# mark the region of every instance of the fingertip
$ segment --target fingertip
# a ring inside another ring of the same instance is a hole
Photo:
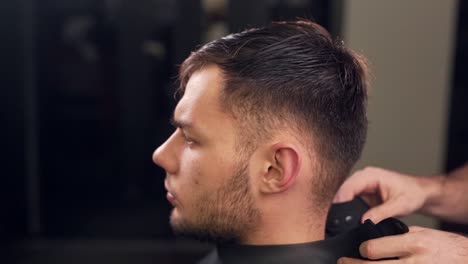
[[[338,194],[337,193],[333,199],[332,203],[338,203],[340,200],[340,198]]]
[[[371,220],[374,224],[375,222],[373,215],[369,213],[365,213],[362,217],[361,219],[361,223],[363,223],[367,220]]]
[[[346,191],[342,188],[336,194],[333,200],[333,203],[341,203],[348,202],[352,200],[353,200],[354,196],[353,194]]]
[[[364,216],[362,216],[361,221],[361,225],[363,223],[368,219],[370,219]]]
[[[333,199],[333,203],[341,203],[346,202],[346,198],[345,200],[342,195],[338,195],[340,196],[335,196],[334,201]]]
[[[379,223],[381,221],[387,217],[383,216],[377,212],[376,211],[375,209],[371,209],[363,215],[361,221],[363,222],[368,219],[369,219],[375,224]]]
[[[367,250],[368,251],[367,245],[367,241],[364,241],[366,242],[361,243],[359,247],[359,251],[362,257],[367,258],[368,258]]]

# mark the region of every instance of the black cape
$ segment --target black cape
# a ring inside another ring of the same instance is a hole
[[[340,256],[347,256],[356,258],[360,258],[359,251],[359,241],[352,242],[338,237],[314,242],[298,244],[257,246],[232,244],[228,245],[220,245],[197,264],[227,264],[250,263],[261,264],[265,263],[272,264],[280,263],[295,264],[314,264],[331,263],[335,264]]]
[[[401,234],[408,232],[408,227],[400,221],[392,218],[388,218],[377,225],[375,225],[369,220],[348,232],[324,240],[307,243],[280,245],[266,245],[256,246],[250,245],[228,244],[218,245],[216,249],[197,264],[236,264],[241,263],[270,264],[278,264],[282,263],[293,264],[335,264],[340,257],[350,257],[363,259],[359,252],[359,247],[362,242],[372,239],[384,236]]]

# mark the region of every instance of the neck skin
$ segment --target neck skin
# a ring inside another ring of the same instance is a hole
[[[306,199],[302,196],[293,194],[293,190],[285,192],[274,197],[267,197],[258,204],[264,205],[260,208],[261,218],[256,228],[248,233],[241,241],[241,244],[252,245],[269,245],[292,244],[311,242],[325,239],[325,231],[326,213],[321,213],[325,210],[314,210],[311,206],[312,201],[301,201]]]

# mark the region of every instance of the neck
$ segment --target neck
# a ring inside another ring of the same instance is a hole
[[[283,203],[278,203],[270,208],[262,211],[262,216],[259,224],[254,230],[249,232],[241,241],[241,244],[252,245],[269,245],[292,244],[311,242],[325,239],[325,226],[326,216],[312,215],[309,209],[311,208],[302,210],[292,205],[284,205],[284,200]]]

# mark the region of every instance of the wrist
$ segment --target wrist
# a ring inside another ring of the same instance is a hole
[[[443,206],[442,205],[445,199],[444,200],[445,187],[447,179],[446,175],[435,175],[437,176],[423,177],[418,177],[419,184],[423,190],[424,196],[424,201],[423,205],[420,210],[421,213],[426,214],[433,215],[437,215],[440,210]]]

